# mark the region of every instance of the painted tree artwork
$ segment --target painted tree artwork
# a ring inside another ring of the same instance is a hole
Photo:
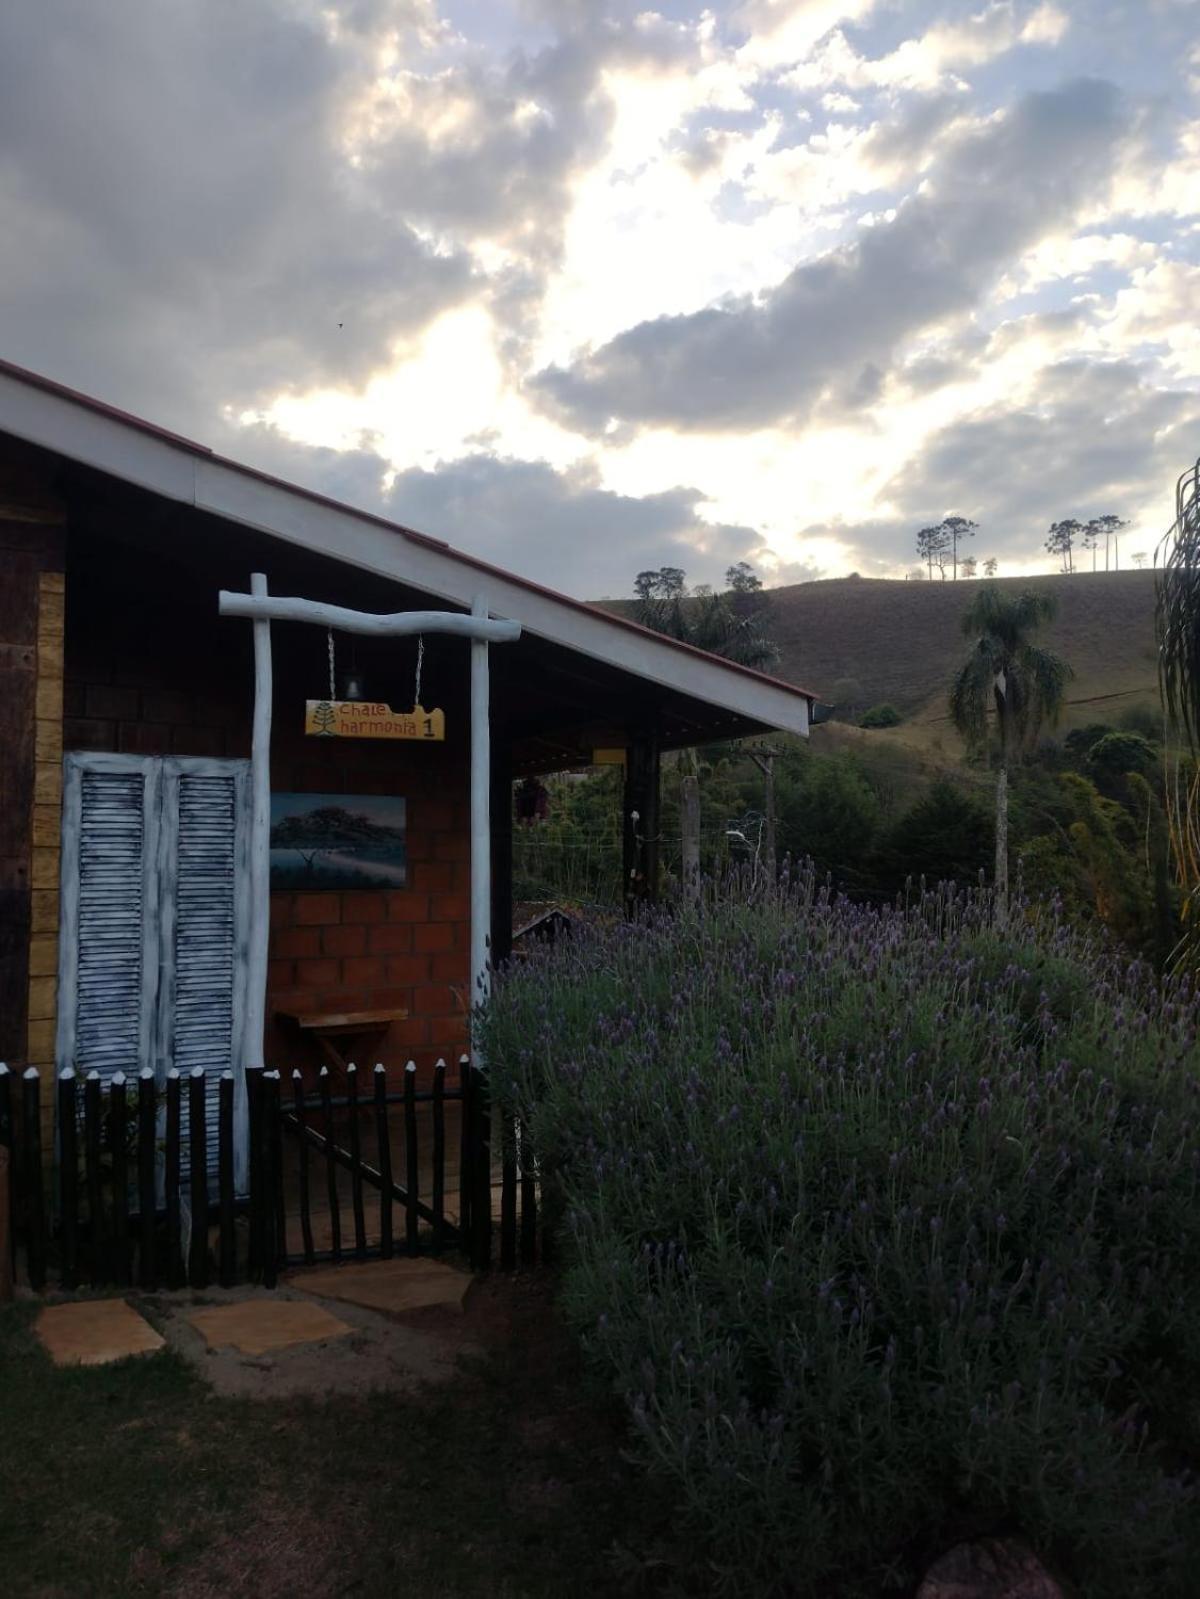
[[[336,890],[362,888],[395,888],[407,886],[406,800],[392,797],[273,793],[270,842],[271,888]]]

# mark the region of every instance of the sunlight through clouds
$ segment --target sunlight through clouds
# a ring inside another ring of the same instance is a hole
[[[135,23],[120,10],[84,8],[50,27],[37,7],[0,11],[0,203],[0,328],[5,356],[301,481],[430,520],[429,532],[584,593],[627,589],[633,561],[673,560],[698,580],[717,578],[732,551],[774,574],[905,571],[916,526],[952,511],[977,518],[1008,571],[1030,559],[1031,527],[1105,505],[1153,537],[1180,465],[1200,451],[1200,130],[1193,6],[1069,0],[658,0],[519,0],[280,0],[214,13],[195,0],[178,0]]]

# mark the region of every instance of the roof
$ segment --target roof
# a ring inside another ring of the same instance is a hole
[[[481,594],[494,614],[520,620],[525,630],[770,726],[806,734],[815,694],[778,678],[728,661],[506,571],[425,534],[216,454],[210,448],[16,365],[0,360],[0,431],[150,491],[468,607]]]

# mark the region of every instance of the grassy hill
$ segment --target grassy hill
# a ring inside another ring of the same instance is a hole
[[[772,589],[773,633],[782,655],[776,672],[832,701],[839,681],[854,678],[861,686],[864,706],[890,700],[906,717],[922,723],[944,716],[947,686],[965,651],[960,620],[973,592],[974,582],[910,582],[849,577]],[[1043,634],[1045,643],[1071,662],[1077,677],[1068,690],[1069,721],[1106,719],[1126,703],[1157,703],[1154,628],[1154,574],[1148,571],[999,579],[1000,587],[1016,590],[1031,588],[1051,593],[1058,603],[1058,618]]]
[[[928,751],[942,747],[957,755],[957,741],[945,711],[948,686],[967,649],[960,622],[977,580],[914,582],[846,577],[771,589],[772,634],[781,652],[774,673],[809,689],[831,704],[847,679],[861,688],[860,709],[890,701],[905,718],[901,727],[860,735],[873,741],[891,739]],[[1154,573],[1134,570],[1115,573],[1084,573],[995,580],[1015,592],[1029,587],[1053,594],[1059,615],[1041,638],[1075,668],[1062,724],[1065,729],[1092,721],[1114,721],[1127,706],[1158,706],[1154,628]],[[604,607],[630,614],[633,602],[609,602]]]

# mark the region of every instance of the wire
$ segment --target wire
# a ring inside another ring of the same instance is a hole
[[[418,635],[418,641],[415,676],[414,699],[414,710],[421,706],[421,689],[424,648],[423,635]]]

